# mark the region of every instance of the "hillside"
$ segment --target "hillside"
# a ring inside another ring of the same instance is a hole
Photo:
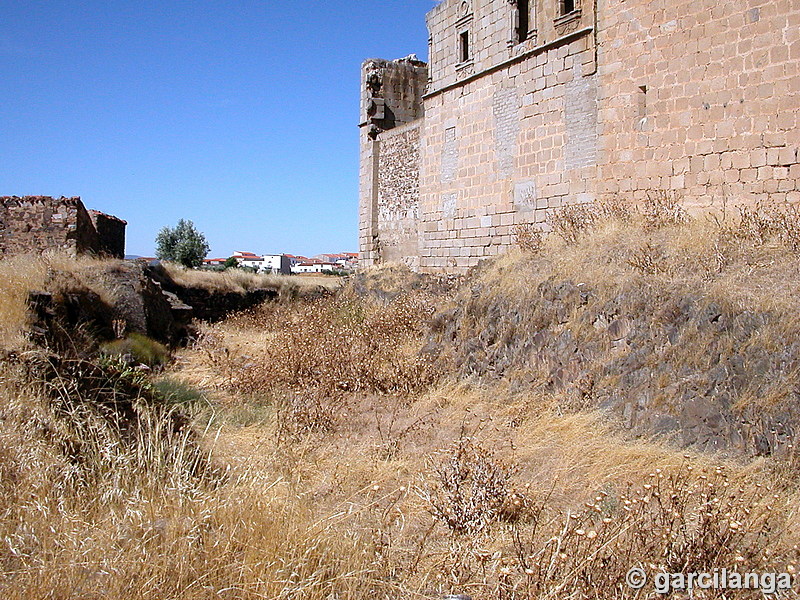
[[[169,365],[148,370],[96,357],[54,356],[20,335],[9,339],[0,390],[0,470],[3,474],[0,560],[4,597],[201,598],[439,598],[455,592],[478,598],[656,598],[652,585],[639,592],[626,586],[626,572],[635,565],[649,573],[729,570],[794,573],[800,560],[796,431],[800,336],[797,256],[800,222],[794,208],[772,207],[690,219],[677,204],[661,197],[638,211],[619,205],[567,208],[550,221],[551,235],[518,229],[518,248],[458,278],[419,275],[393,264],[357,274],[337,295],[283,297],[216,323],[194,323],[194,342],[173,350]]]

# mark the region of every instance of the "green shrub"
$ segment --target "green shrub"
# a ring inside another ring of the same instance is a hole
[[[170,354],[166,346],[144,335],[136,333],[131,333],[126,338],[106,343],[101,348],[101,355],[108,357],[120,358],[152,367],[164,365],[168,362]]]

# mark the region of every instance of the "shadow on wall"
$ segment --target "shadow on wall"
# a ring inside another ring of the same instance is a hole
[[[61,250],[73,255],[88,254],[118,258],[124,258],[126,221],[98,211],[87,211],[79,197],[57,198],[42,196],[0,197],[0,256],[32,252],[37,253],[47,250]]]

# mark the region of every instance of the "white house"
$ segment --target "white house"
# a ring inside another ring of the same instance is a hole
[[[324,271],[330,271],[339,269],[339,265],[330,262],[316,261],[305,262],[299,263],[293,267],[292,272],[295,273],[321,273]]]
[[[232,256],[237,259],[237,261],[240,267],[245,267],[255,269],[257,272],[261,272],[264,264],[264,260],[262,257],[249,252],[236,251]]]
[[[275,255],[266,255],[260,256],[253,253],[237,251],[233,256],[237,259],[239,266],[253,268],[259,273],[287,274],[291,273],[289,257],[281,254]]]
[[[263,267],[264,272],[270,272],[274,274],[284,274],[286,275],[291,274],[291,263],[289,257],[282,254],[276,255],[264,255],[262,258],[264,262]]]

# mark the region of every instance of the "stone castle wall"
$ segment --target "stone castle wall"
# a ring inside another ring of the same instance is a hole
[[[800,200],[800,132],[800,4],[795,0],[764,1],[760,0],[671,0],[637,1],[601,0],[598,25],[599,105],[603,151],[597,193],[642,198],[651,190],[675,190],[689,205],[704,206],[729,202]]]
[[[398,177],[420,182],[416,237],[408,214],[402,219],[403,243],[397,244],[397,213],[376,208],[372,222],[362,221],[362,239],[374,240],[373,254],[362,254],[363,264],[398,259],[424,270],[461,271],[511,245],[516,225],[545,222],[547,213],[568,203],[589,202],[610,196],[638,201],[654,193],[672,193],[694,208],[734,203],[800,200],[800,4],[795,0],[692,0],[602,0],[567,3],[563,0],[474,0],[470,2],[444,0],[428,14],[430,53],[427,85],[419,106],[419,166],[412,166],[413,151],[400,169],[392,160],[380,160],[381,145],[394,145],[392,129],[368,134],[362,126],[362,154],[373,157],[368,173],[376,200],[385,186],[396,188]],[[529,23],[522,33],[519,23]]]
[[[402,262],[413,268],[419,268],[419,195],[420,139],[421,120],[417,120],[381,134],[378,169],[383,175],[378,180],[378,238],[380,242],[380,255],[383,260]]]
[[[103,255],[120,258],[124,257],[124,240],[125,222],[101,213],[93,216],[85,208],[80,198],[56,198],[41,196],[0,197],[0,256],[27,253],[37,253],[50,249],[59,250],[71,255],[88,254]],[[99,231],[94,224],[99,224]]]
[[[585,26],[559,37],[555,29],[530,31],[528,39],[520,44],[511,38],[511,11],[508,1],[473,6],[473,17],[458,17],[464,10],[463,3],[444,2],[428,16],[433,31],[431,68],[434,75],[425,98],[425,140],[421,169],[421,241],[419,248],[422,269],[457,271],[475,265],[482,258],[498,254],[513,243],[513,230],[517,224],[544,222],[546,210],[561,207],[570,197],[588,199],[595,168],[597,139],[596,80],[592,39]],[[459,64],[457,55],[447,51],[448,31],[458,31],[468,26],[475,54],[473,60]],[[483,48],[482,40],[487,40],[494,53]],[[568,155],[564,152],[569,146],[575,151]]]
[[[415,267],[419,267],[418,236],[419,161],[420,127],[424,113],[422,98],[427,82],[427,66],[413,57],[394,61],[367,60],[362,67],[360,170],[359,249],[361,258],[371,264],[384,260],[404,260]],[[417,123],[408,129],[408,123]]]

